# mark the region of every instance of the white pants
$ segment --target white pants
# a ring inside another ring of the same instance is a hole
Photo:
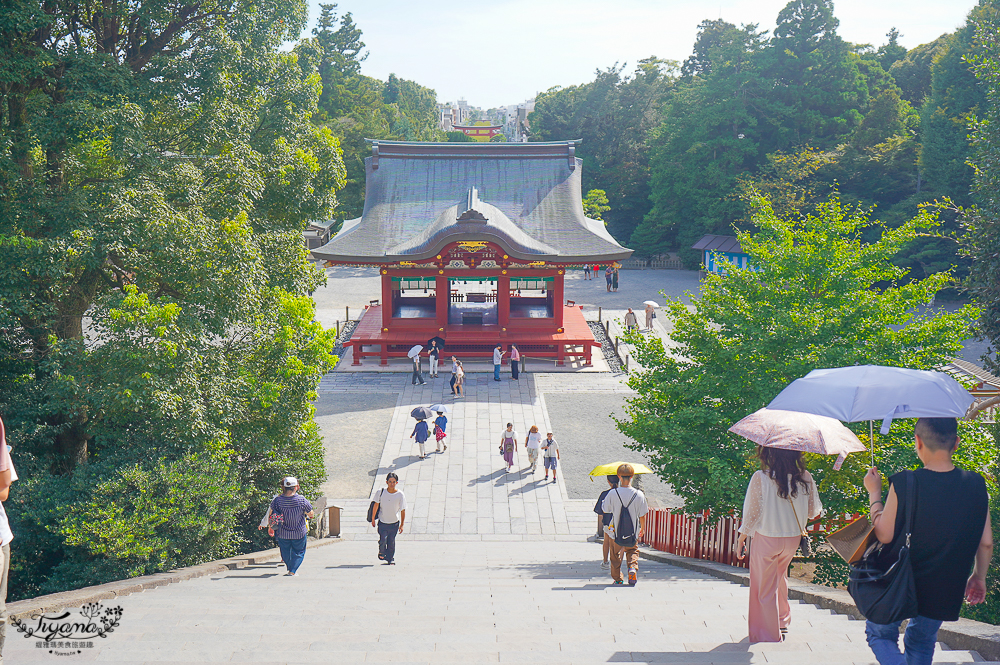
[[[430,358],[430,375],[436,377],[438,373],[438,361],[439,361],[438,357],[432,356]]]
[[[421,456],[422,457],[426,456],[425,447],[425,443],[423,442],[419,442],[420,457]]]

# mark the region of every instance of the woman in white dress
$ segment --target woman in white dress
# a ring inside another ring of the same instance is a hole
[[[525,441],[525,445],[528,453],[531,473],[535,473],[540,447],[540,443],[542,438],[539,432],[538,427],[533,425],[530,429]]]
[[[751,478],[746,494],[737,548],[737,558],[744,558],[747,539],[752,538],[750,553],[750,595],[748,619],[750,643],[783,641],[790,619],[787,586],[787,571],[808,520],[819,515],[822,507],[813,478],[805,469],[801,452],[789,450],[758,446],[757,453],[761,467]]]

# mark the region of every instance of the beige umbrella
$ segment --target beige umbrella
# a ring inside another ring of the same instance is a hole
[[[801,412],[763,408],[746,417],[731,427],[729,431],[744,437],[761,446],[838,456],[834,468],[839,470],[848,453],[865,451],[866,448],[852,431],[834,418]]]

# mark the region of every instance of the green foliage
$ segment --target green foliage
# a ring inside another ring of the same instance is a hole
[[[595,189],[587,192],[582,201],[585,216],[592,219],[603,220],[603,215],[611,210],[607,196],[603,190]]]
[[[649,167],[646,135],[657,123],[661,96],[672,84],[676,63],[652,57],[640,61],[631,76],[623,76],[624,65],[597,72],[594,82],[567,88],[553,88],[537,96],[534,109],[529,118],[533,141],[584,139],[575,153],[584,160],[583,190],[600,189],[607,191],[611,208],[606,219],[609,232],[623,243],[628,240],[636,226],[650,208]]]
[[[92,24],[86,9],[74,3],[52,5],[20,0],[6,18],[0,50],[0,108],[0,294],[0,407],[23,479],[12,490],[8,511],[26,557],[15,558],[11,571],[22,581],[11,594],[21,597],[204,561],[261,544],[254,528],[277,477],[293,471],[311,493],[323,479],[322,448],[309,404],[319,378],[332,364],[333,337],[314,322],[309,294],[324,277],[307,262],[301,234],[309,221],[329,215],[345,173],[338,141],[328,129],[313,123],[321,90],[317,60],[307,48],[284,54],[277,48],[303,28],[306,6],[298,1],[207,3],[186,21],[158,0],[114,6],[115,17]]]
[[[490,138],[490,142],[505,142],[508,140],[507,139],[504,134],[500,133],[499,133]]]
[[[758,270],[731,269],[727,276],[707,275],[700,297],[691,296],[691,306],[668,299],[666,310],[672,319],[671,348],[665,349],[658,339],[633,335],[638,362],[649,370],[631,375],[628,383],[637,391],[618,427],[648,453],[656,472],[683,497],[688,511],[739,509],[754,465],[750,460],[755,445],[728,432],[730,425],[768,403],[790,382],[816,368],[872,363],[931,369],[959,349],[977,312],[969,307],[952,314],[918,313],[950,279],[945,273],[904,284],[905,271],[890,262],[902,245],[939,223],[927,210],[895,229],[870,220],[865,210],[847,207],[834,197],[816,206],[816,214],[787,218],[777,216],[765,198],[751,200],[757,234],[739,232],[740,243]],[[852,512],[865,507],[860,482],[868,457],[854,454],[839,473],[832,470],[833,459],[809,455],[808,464],[817,481],[824,503],[831,512]],[[913,464],[912,421],[897,421],[888,435],[876,439],[877,460],[884,469],[898,469]],[[861,236],[872,226],[880,227],[875,241],[865,243]]]
[[[979,336],[989,344],[982,361],[996,374],[1000,374],[1000,362],[996,353],[1000,345],[1000,195],[997,190],[1000,185],[1000,27],[994,17],[982,19],[978,27],[978,39],[982,47],[970,59],[978,79],[983,84],[986,100],[971,127],[973,143],[971,164],[974,169],[974,197],[977,205],[963,213],[965,231],[962,240],[965,253],[971,260],[971,269],[966,285],[969,292],[982,309],[977,327]]]
[[[436,94],[432,90],[391,74],[385,82],[360,74],[360,65],[367,57],[361,31],[349,11],[338,19],[335,4],[324,4],[312,39],[301,42],[295,48],[301,57],[315,64],[319,72],[322,89],[317,116],[339,140],[346,169],[346,181],[340,193],[334,214],[341,219],[354,219],[363,213],[365,190],[365,173],[364,160],[372,151],[366,139],[438,141],[445,138],[437,128]]]
[[[948,38],[933,60],[931,88],[921,110],[922,146],[919,161],[922,172],[932,186],[945,193],[959,205],[968,205],[972,179],[972,168],[967,164],[969,149],[967,140],[969,120],[985,101],[984,89],[976,84],[976,77],[970,67],[969,56],[977,48],[975,22],[997,11],[993,0],[983,0],[971,13],[965,25]]]
[[[445,133],[447,142],[474,142],[473,138],[463,132],[459,131],[449,131]]]

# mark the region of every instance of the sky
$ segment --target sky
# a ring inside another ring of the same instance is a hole
[[[340,0],[338,12],[351,12],[362,33],[369,55],[362,67],[363,74],[384,80],[392,73],[436,90],[439,103],[465,98],[471,105],[487,108],[519,103],[554,86],[566,87],[593,80],[595,70],[623,63],[630,72],[639,60],[651,56],[682,61],[690,54],[700,21],[721,18],[734,24],[753,23],[769,31],[787,0],[558,0],[491,0],[487,2],[444,3],[425,0]],[[841,37],[851,42],[881,45],[892,26],[901,32],[900,44],[910,49],[962,26],[975,0],[841,0],[834,5]],[[310,0],[310,32],[319,14],[319,0]]]

